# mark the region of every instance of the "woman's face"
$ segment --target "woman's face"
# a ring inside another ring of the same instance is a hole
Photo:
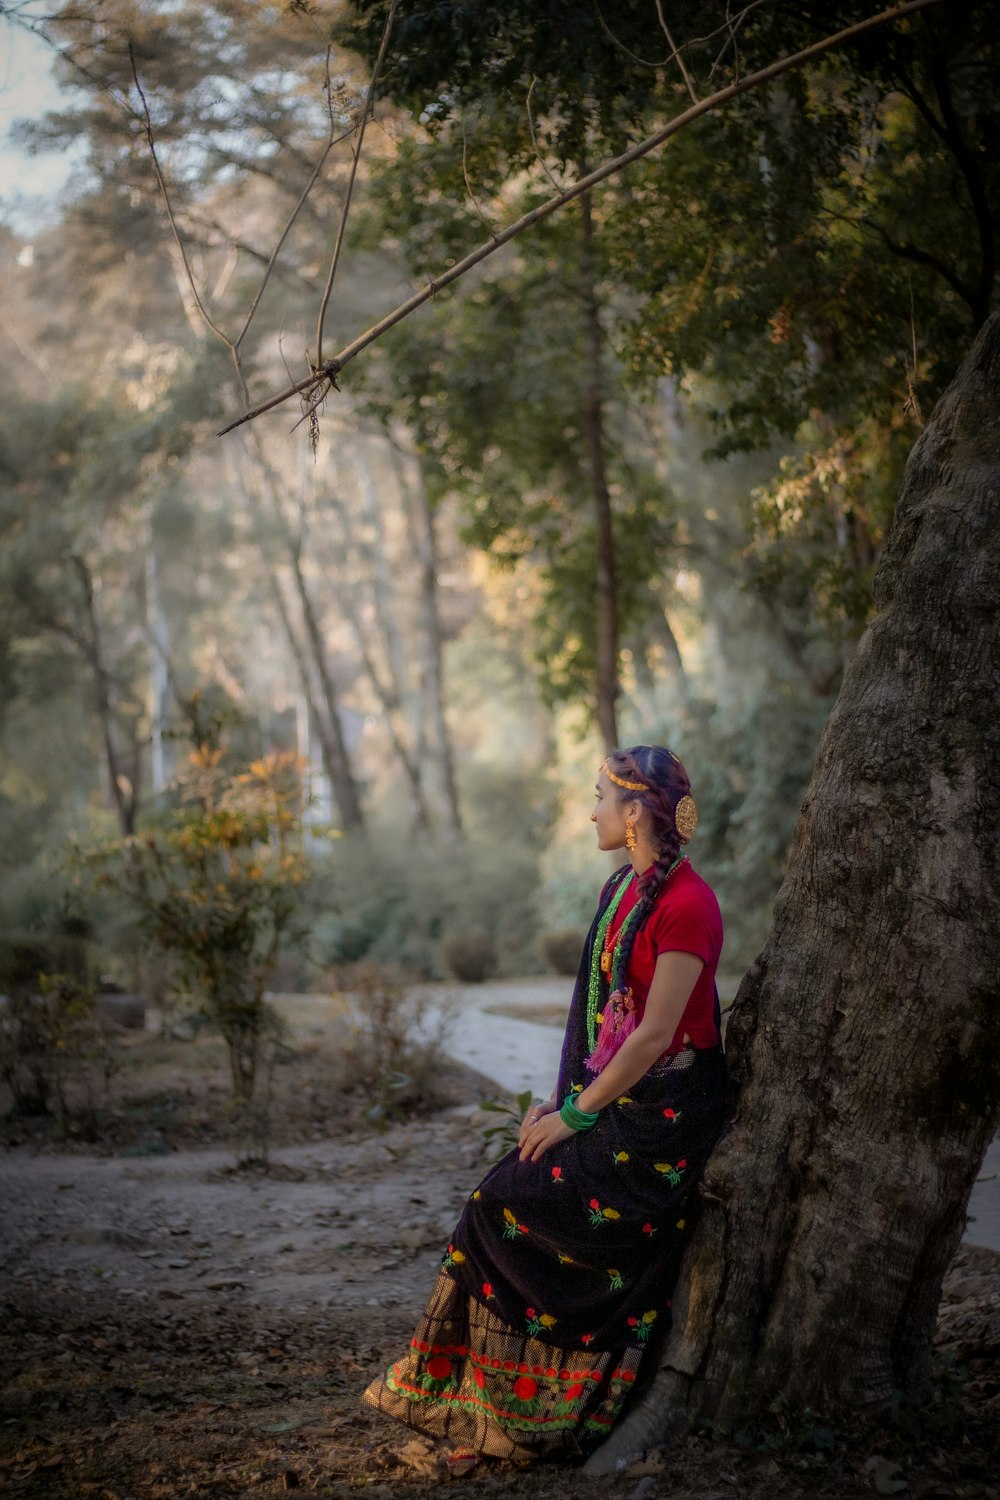
[[[603,851],[611,851],[626,847],[626,815],[631,803],[619,801],[619,791],[602,770],[598,777],[595,790],[595,802],[591,817],[596,827],[598,848]]]

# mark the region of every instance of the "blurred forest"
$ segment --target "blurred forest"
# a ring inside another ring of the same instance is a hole
[[[727,81],[821,37],[813,6],[624,1],[612,8],[554,0],[475,6],[414,0],[395,15],[374,98],[368,84],[389,8],[381,2],[219,0],[73,0],[69,5],[0,5],[4,25],[34,28],[57,51],[61,108],[19,128],[24,150],[87,149],[56,222],[31,235],[0,225],[0,692],[0,932],[44,938],[80,934],[96,946],[102,971],[156,995],[172,972],[149,958],[142,913],[114,881],[94,881],[90,851],[178,826],[199,753],[234,784],[282,754],[302,769],[295,823],[296,917],[278,932],[273,987],[309,990],[327,966],[373,957],[425,976],[444,973],[449,942],[475,940],[496,972],[521,975],[541,967],[543,935],[584,928],[606,868],[588,824],[594,769],[610,743],[667,742],[686,761],[702,818],[690,856],[718,890],[727,926],[726,968],[741,971],[761,944],[822,725],[870,609],[870,588],[907,452],[995,299],[997,40],[985,5],[933,6],[741,97],[518,238],[373,345],[313,413],[287,405],[222,439],[216,430],[365,328],[502,226]],[[346,225],[321,341],[316,320],[340,224]],[[849,0],[837,25],[871,13]]]

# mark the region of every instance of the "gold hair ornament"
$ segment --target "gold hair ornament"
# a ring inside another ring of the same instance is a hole
[[[626,780],[619,777],[611,771],[606,761],[601,768],[611,781],[623,788],[632,791],[642,792],[650,790],[647,785]]]
[[[693,798],[689,795],[685,795],[678,803],[674,815],[676,828],[682,843],[687,843],[693,835],[697,827],[698,817],[696,806]]]

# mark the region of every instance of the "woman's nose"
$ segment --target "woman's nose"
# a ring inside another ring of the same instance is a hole
[[[597,823],[596,822],[596,810],[591,812],[590,817],[590,821]]]

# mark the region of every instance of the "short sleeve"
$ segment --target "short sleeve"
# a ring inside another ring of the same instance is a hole
[[[652,916],[650,935],[656,955],[672,951],[688,952],[698,956],[710,968],[717,964],[722,949],[722,923],[718,903],[710,887],[703,883],[686,885],[669,896]]]

